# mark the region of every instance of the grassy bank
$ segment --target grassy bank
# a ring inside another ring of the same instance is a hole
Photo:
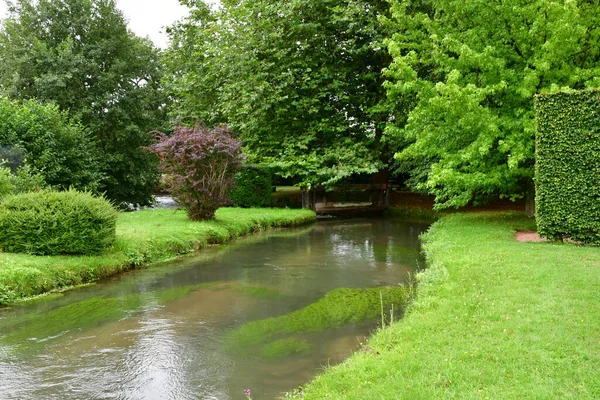
[[[0,305],[76,285],[90,283],[123,271],[171,258],[200,249],[209,244],[225,243],[233,238],[268,228],[295,226],[316,220],[314,213],[306,210],[249,209],[224,208],[217,211],[215,221],[203,222],[192,222],[187,219],[184,212],[160,209],[120,214],[117,224],[117,239],[114,245],[104,254],[97,256],[33,256],[22,254],[0,253]]]
[[[533,221],[513,214],[461,214],[446,216],[432,226],[425,238],[425,248],[430,268],[420,275],[417,299],[404,319],[376,334],[367,346],[341,365],[331,368],[304,388],[304,399],[439,399],[443,398],[504,399],[556,399],[561,398],[600,399],[600,248],[558,243],[517,243],[514,238],[515,229],[532,228]]]

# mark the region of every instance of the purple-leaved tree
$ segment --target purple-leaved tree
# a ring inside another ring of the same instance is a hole
[[[243,158],[241,147],[241,141],[234,138],[232,133],[224,124],[210,129],[201,122],[192,127],[179,125],[172,136],[168,136],[163,133],[158,133],[159,142],[147,148],[159,157],[162,171],[169,176],[168,182],[174,199],[185,208],[189,218],[196,221],[209,219],[213,218],[218,207],[229,204],[228,194],[233,184],[233,177],[235,172],[239,167]]]

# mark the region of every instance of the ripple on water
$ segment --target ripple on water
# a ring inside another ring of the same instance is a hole
[[[290,390],[308,380],[322,367],[339,362],[360,346],[373,324],[344,325],[320,332],[295,335],[296,341],[310,345],[311,350],[279,359],[267,360],[224,351],[223,339],[231,331],[249,322],[291,313],[318,301],[326,293],[341,287],[354,288],[397,285],[418,265],[418,235],[427,225],[398,224],[382,220],[330,221],[318,224],[314,229],[289,230],[269,238],[239,240],[219,251],[205,252],[198,258],[124,275],[107,283],[65,294],[62,298],[18,310],[0,311],[0,399],[218,399],[244,399],[243,390],[250,387],[254,398],[274,398],[283,391]],[[275,335],[273,341],[286,338]]]

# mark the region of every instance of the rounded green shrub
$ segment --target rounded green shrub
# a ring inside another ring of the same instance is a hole
[[[271,206],[272,183],[272,175],[270,169],[261,166],[251,165],[245,165],[237,172],[234,178],[235,186],[229,194],[234,206],[246,208],[259,207],[267,207]]]
[[[0,250],[7,252],[18,252],[41,255],[78,254],[88,255],[100,253],[113,243],[115,237],[117,213],[113,206],[105,199],[96,197],[89,193],[72,190],[61,192],[47,190],[6,196],[0,202]]]

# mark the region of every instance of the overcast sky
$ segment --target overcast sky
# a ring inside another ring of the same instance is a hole
[[[164,27],[170,25],[175,21],[187,15],[187,8],[179,4],[178,0],[116,0],[117,6],[121,9],[128,20],[130,29],[139,36],[145,37],[149,37],[157,46],[162,48],[166,47],[168,41]],[[7,12],[4,0],[0,0],[0,18],[4,18]]]

